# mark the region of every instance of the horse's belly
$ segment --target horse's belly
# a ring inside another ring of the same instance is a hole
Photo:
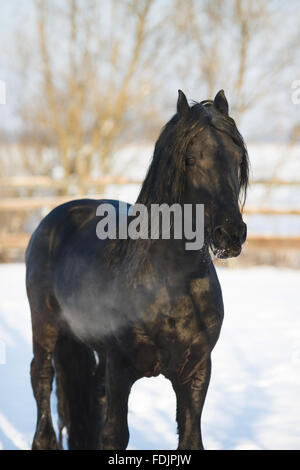
[[[75,334],[84,340],[101,341],[113,331],[124,326],[124,318],[119,312],[118,301],[111,286],[92,273],[89,276],[86,272],[81,279],[74,276],[69,282],[62,282],[60,286],[56,286],[55,294],[61,308],[61,316]]]

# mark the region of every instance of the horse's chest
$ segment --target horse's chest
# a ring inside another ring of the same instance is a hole
[[[150,376],[162,373],[168,376],[181,369],[184,362],[189,357],[191,349],[195,349],[195,344],[199,359],[209,351],[210,346],[206,331],[205,325],[201,323],[196,307],[191,296],[184,292],[172,299],[164,287],[157,295],[155,300],[149,308],[149,321],[144,322],[140,327],[135,327],[135,341],[134,350],[135,364],[141,374]]]
[[[151,297],[149,302],[143,305],[143,316],[144,320],[133,328],[133,339],[128,346],[135,361],[136,368],[140,375],[152,376],[162,373],[168,376],[179,372],[188,361],[201,364],[201,358],[209,354],[217,339],[221,326],[223,313],[222,306],[214,292],[209,279],[192,280],[188,289],[171,289],[163,286]]]
[[[134,329],[136,334],[135,338],[133,356],[135,361],[134,365],[141,376],[154,376],[162,373],[168,377],[180,374],[180,371],[184,369],[187,362],[189,362],[191,355],[195,356],[195,351],[197,357],[195,362],[200,363],[202,358],[210,351],[210,345],[206,333],[200,329],[195,319],[193,309],[183,311],[184,315],[178,317],[161,314],[157,316],[155,324],[147,324],[143,327]]]
[[[190,282],[188,290],[179,292],[172,296],[166,287],[162,287],[155,297],[155,301],[149,306],[149,318],[151,318],[149,325],[154,334],[165,337],[167,341],[188,341],[194,337],[198,332],[206,332],[209,336],[218,334],[222,323],[223,315],[223,305],[220,291],[216,293],[216,291],[211,284],[211,280],[208,276],[207,278],[195,279]]]

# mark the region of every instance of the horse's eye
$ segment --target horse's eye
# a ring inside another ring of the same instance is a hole
[[[195,158],[191,157],[187,157],[189,158],[186,158],[186,165],[191,166],[193,166],[195,163]]]

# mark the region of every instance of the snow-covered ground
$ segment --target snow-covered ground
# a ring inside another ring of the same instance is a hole
[[[203,414],[203,436],[206,449],[300,449],[300,316],[299,297],[300,273],[296,271],[262,267],[246,269],[230,270],[223,268],[218,270],[223,290],[226,315],[221,336],[213,354],[213,367],[212,378]],[[20,264],[0,265],[0,449],[29,449],[35,426],[36,412],[29,379],[29,365],[32,358],[30,320],[24,285],[24,265]],[[129,449],[176,449],[175,398],[170,383],[162,377],[141,380],[134,385],[130,398],[129,422],[131,435]],[[54,399],[52,414],[56,415]]]

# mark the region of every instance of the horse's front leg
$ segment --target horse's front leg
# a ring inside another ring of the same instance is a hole
[[[179,376],[172,379],[172,383],[177,399],[177,419],[179,439],[178,449],[195,450],[202,450],[203,448],[201,429],[201,416],[208,387],[210,379],[211,365],[211,361],[210,357],[204,359],[201,363],[194,374],[187,380],[183,377]]]
[[[126,449],[129,439],[129,434],[127,417],[128,413],[128,401],[130,390],[135,380],[133,374],[132,370],[126,358],[116,350],[107,354],[105,387],[106,399],[106,415],[104,424],[101,431],[100,442],[100,450],[115,450]]]

